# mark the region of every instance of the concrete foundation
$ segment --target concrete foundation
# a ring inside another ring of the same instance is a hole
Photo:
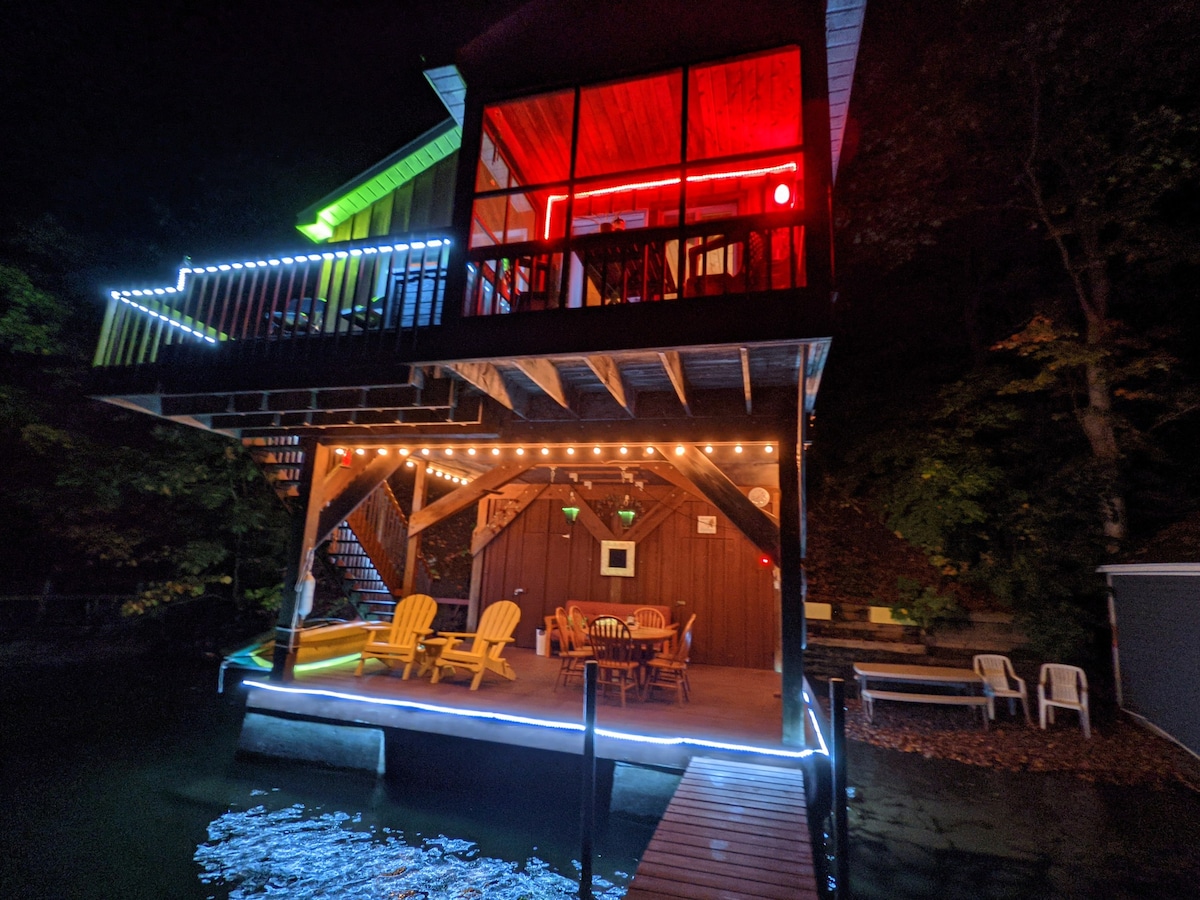
[[[361,769],[381,774],[385,773],[385,739],[383,729],[281,718],[248,711],[244,718],[238,749],[244,752],[316,763],[337,768]]]

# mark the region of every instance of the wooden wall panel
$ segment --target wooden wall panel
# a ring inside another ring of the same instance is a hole
[[[483,550],[482,605],[500,598],[516,599],[523,611],[517,634],[519,646],[534,646],[534,633],[544,616],[573,600],[608,601],[616,590],[622,604],[668,604],[681,624],[692,612],[697,615],[692,660],[701,663],[768,669],[774,664],[777,614],[771,570],[758,564],[759,552],[707,500],[689,499],[637,544],[636,573],[634,579],[599,575],[600,545],[579,523],[570,529],[560,513],[561,502],[545,499],[534,502]],[[696,525],[698,515],[717,516],[717,534],[697,534]],[[646,512],[671,489],[647,487],[642,497]],[[525,592],[515,598],[512,591],[519,587]]]

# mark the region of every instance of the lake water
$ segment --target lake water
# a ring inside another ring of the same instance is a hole
[[[578,763],[559,755],[442,739],[390,740],[387,778],[239,757],[235,752],[242,710],[239,697],[216,695],[216,666],[130,659],[34,665],[14,662],[0,657],[0,811],[0,896],[8,900],[255,898],[386,900],[534,900],[575,897],[578,850]],[[1097,786],[1061,776],[997,772],[851,743],[850,782],[861,790],[851,809],[852,877],[856,900],[1135,898],[1200,898],[1200,795],[1179,788],[1163,791]],[[598,840],[597,896],[620,897],[678,779],[674,775],[619,766],[612,813]]]
[[[467,742],[400,746],[390,754],[387,778],[244,758],[235,755],[241,712],[238,698],[216,695],[216,665],[173,667],[161,661],[111,660],[92,664],[4,667],[0,687],[4,713],[0,805],[6,819],[0,840],[0,896],[7,898],[302,898],[566,898],[577,894],[579,771],[577,762],[562,756]],[[621,896],[677,778],[661,773],[618,773],[619,806],[597,838],[596,895],[607,899]]]

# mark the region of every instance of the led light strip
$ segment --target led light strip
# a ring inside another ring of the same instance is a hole
[[[553,204],[571,197],[584,198],[676,185],[682,181],[678,176],[674,178],[618,185],[613,187],[583,191],[572,194],[555,194],[548,197],[544,239],[550,239]],[[685,179],[689,183],[698,183],[744,177],[754,177],[798,171],[798,165],[794,162],[774,166],[728,172],[709,173],[701,175],[690,175]]]
[[[112,291],[109,296],[153,317],[161,320],[168,325],[174,327],[187,334],[191,334],[198,339],[214,344],[217,342],[215,338],[189,326],[175,318],[158,312],[122,294],[127,292]],[[158,289],[158,293],[174,292],[174,289]],[[147,294],[152,293],[149,291],[139,293]]]
[[[350,701],[439,714],[561,731],[583,733],[585,729],[581,723],[557,721],[482,710],[463,709],[398,699],[366,696],[332,690],[296,687],[250,680],[244,680],[242,686],[286,694],[310,696]],[[801,760],[817,755],[828,755],[828,750],[817,728],[820,750],[809,748],[797,751],[677,736],[673,737],[659,737],[625,732],[596,727],[595,735],[615,740],[662,746],[676,746],[770,756],[784,759]],[[809,712],[815,727],[816,720],[810,706]]]
[[[449,246],[451,241],[442,237],[428,240],[308,254],[202,266],[185,266],[180,268],[175,286],[146,289],[110,290],[110,297],[161,320],[169,325],[210,343],[216,343],[217,339],[179,321],[184,317],[177,310],[170,310],[172,316],[157,312],[134,300],[134,298],[176,295],[184,292],[188,274],[212,274],[296,264],[310,262],[322,262],[392,252],[400,253]]]

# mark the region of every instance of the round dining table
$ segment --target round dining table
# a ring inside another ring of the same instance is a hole
[[[673,640],[677,636],[678,626],[673,624],[665,627],[640,625],[628,626],[636,657],[639,663],[638,674],[639,689],[645,685],[649,672],[647,664],[662,647],[666,643]]]

